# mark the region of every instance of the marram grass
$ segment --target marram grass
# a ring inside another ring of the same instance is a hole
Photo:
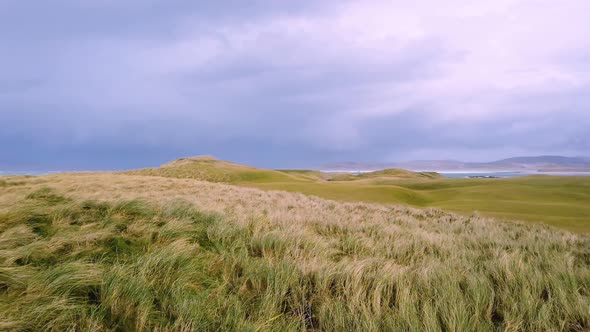
[[[406,204],[417,207],[435,207],[467,214],[477,211],[486,216],[503,219],[545,223],[575,232],[590,234],[590,177],[580,176],[530,176],[500,179],[449,179],[432,172],[413,172],[401,169],[390,169],[354,175],[349,173],[332,173],[304,170],[288,170],[280,171],[260,169],[219,160],[206,156],[175,160],[158,168],[134,170],[123,173],[128,175],[190,179],[233,184],[268,190],[281,190],[302,193],[339,201]]]
[[[64,177],[5,187],[0,193],[0,331],[350,331],[584,331],[590,329],[590,238],[541,226],[495,222],[477,216],[465,217],[431,209],[423,210],[324,201],[299,195],[190,182],[196,201],[169,199],[113,199],[116,191],[100,180],[93,187],[112,199],[87,199],[92,176],[85,176],[86,182],[70,189]],[[112,185],[124,192],[128,182]],[[153,196],[156,189],[146,187],[142,192]],[[164,193],[168,181],[157,184]],[[183,190],[179,182],[175,190]]]

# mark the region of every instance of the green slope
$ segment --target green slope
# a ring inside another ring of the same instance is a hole
[[[419,207],[438,207],[466,214],[479,213],[497,218],[538,222],[542,222],[577,232],[590,232],[590,177],[533,176],[505,179],[453,179],[443,178],[436,173],[419,173],[396,169],[392,169],[356,175],[348,174],[331,174],[308,170],[284,170],[280,171],[260,169],[219,160],[209,157],[197,157],[180,159],[159,168],[147,169],[126,172],[126,174],[146,175],[197,179],[207,181],[228,183],[270,190],[282,190],[307,194],[335,200],[406,204]]]
[[[165,164],[158,168],[148,168],[123,172],[124,174],[137,175],[158,176],[180,178],[187,178],[213,182],[234,183],[255,183],[278,182],[292,182],[311,181],[300,176],[294,176],[283,172],[256,168],[220,160],[214,158],[209,156],[199,156],[201,157],[184,158]]]
[[[403,180],[392,180],[369,182],[356,181],[343,183],[330,182],[300,183],[281,182],[267,183],[251,183],[246,185],[264,189],[283,190],[303,193],[336,200],[407,204],[419,207],[437,207],[468,214],[475,212],[499,218],[528,221],[539,221],[578,232],[590,232],[590,177],[531,176],[522,178],[502,179],[445,179],[425,180],[421,179]]]
[[[339,174],[329,179],[329,181],[348,181],[367,180],[369,179],[374,180],[379,178],[388,179],[433,179],[442,178],[442,176],[435,172],[414,172],[402,169],[385,169],[383,170],[358,174],[351,174],[349,173]]]

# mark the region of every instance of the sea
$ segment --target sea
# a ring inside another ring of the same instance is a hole
[[[508,171],[496,172],[492,171],[488,172],[446,172],[438,172],[443,176],[449,178],[468,178],[479,177],[502,178],[509,178],[526,176],[533,175],[542,175],[565,176],[590,176],[590,172],[522,172]]]

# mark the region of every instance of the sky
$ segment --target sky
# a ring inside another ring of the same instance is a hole
[[[204,154],[261,167],[310,167],[338,161],[386,162],[419,159],[451,159],[469,161],[487,161],[519,155],[543,155],[590,156],[590,0],[402,1],[300,0],[296,1],[60,0],[47,1],[0,0],[0,170],[75,170],[120,169],[155,166],[177,158]]]

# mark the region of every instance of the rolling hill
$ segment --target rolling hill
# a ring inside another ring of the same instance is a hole
[[[301,193],[339,201],[356,202],[405,204],[420,208],[437,207],[469,215],[475,212],[501,219],[540,222],[577,232],[590,232],[590,177],[532,176],[508,179],[449,179],[432,172],[414,172],[401,169],[392,169],[358,174],[342,173],[330,173],[308,170],[266,170],[219,160],[209,156],[183,158],[163,165],[159,168],[145,169],[123,172],[128,175],[158,176],[171,178],[190,179],[213,182],[219,182],[267,190],[278,190]],[[509,162],[523,162],[523,160],[511,160]]]
[[[328,179],[328,181],[352,181],[365,180],[372,179],[370,180],[383,179],[433,179],[442,178],[442,176],[435,172],[414,172],[402,169],[384,169],[384,170],[355,174],[348,173],[338,174]]]
[[[540,170],[549,172],[566,170],[571,171],[590,171],[590,159],[583,157],[541,156],[535,156],[533,157],[517,157],[489,162],[465,162],[453,160],[421,160],[392,163],[373,163],[351,162],[329,164],[321,167],[322,169],[338,171],[339,170],[379,170],[389,168],[402,168],[411,170],[426,171],[523,171],[536,171]]]
[[[198,157],[181,158],[165,164],[157,168],[150,168],[127,171],[122,173],[132,175],[142,175],[181,178],[188,178],[212,182],[233,183],[267,183],[329,181],[350,181],[382,178],[393,179],[426,178],[436,178],[441,176],[435,173],[424,172],[418,173],[400,169],[390,169],[360,174],[340,173],[330,173],[308,170],[274,170],[262,169],[217,159],[211,156],[196,156]]]
[[[187,178],[212,182],[232,183],[243,182],[253,183],[264,182],[279,182],[306,181],[305,177],[299,174],[291,174],[284,172],[256,168],[240,164],[219,160],[211,156],[196,156],[198,157],[183,158],[167,163],[158,168],[150,168],[126,171],[122,174],[137,175],[158,176],[180,178]]]

